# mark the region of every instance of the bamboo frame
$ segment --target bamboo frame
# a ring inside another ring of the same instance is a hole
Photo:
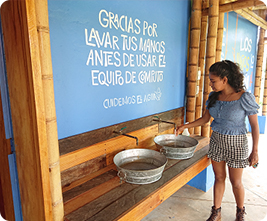
[[[259,103],[260,95],[261,86],[262,70],[263,59],[264,49],[264,41],[265,31],[262,27],[260,30],[258,46],[257,62],[256,65],[255,83],[254,88],[254,95],[257,103]]]
[[[199,45],[200,41],[200,37],[201,21],[199,18],[201,18],[201,12],[202,2],[198,0],[193,0],[191,14],[190,40],[189,53],[188,77],[187,83],[188,87],[187,89],[186,120],[187,122],[191,122],[195,120],[195,113],[196,93],[197,85],[198,67]],[[193,134],[194,128],[190,128],[189,130],[190,134]]]
[[[50,46],[49,24],[48,17],[48,8],[47,1],[41,0],[35,0],[36,6],[36,21],[38,34],[40,54],[41,69],[44,94],[45,110],[46,116],[47,138],[48,157],[49,163],[50,183],[52,203],[52,208],[53,220],[63,220],[64,216],[63,198],[62,193],[60,172],[59,151],[58,138],[56,116],[54,94],[53,76],[51,55]]]
[[[206,104],[205,104],[211,91],[211,89],[209,85],[209,69],[211,65],[215,62],[216,50],[217,32],[218,26],[219,6],[219,1],[215,0],[210,0],[209,5],[209,18],[207,42],[206,55],[205,77],[204,85],[203,106],[203,110],[207,109],[206,108]],[[209,137],[210,131],[210,123],[206,123],[201,129],[201,132],[202,136]]]

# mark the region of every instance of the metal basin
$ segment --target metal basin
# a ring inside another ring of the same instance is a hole
[[[197,140],[191,137],[182,135],[175,136],[175,134],[163,134],[165,135],[160,135],[154,138],[154,142],[155,142],[157,147],[167,158],[174,159],[187,159],[192,157],[196,148],[198,144]]]
[[[155,182],[161,178],[164,168],[167,162],[167,158],[162,154],[157,151],[148,149],[131,149],[125,150],[120,152],[116,154],[113,160],[117,168],[120,179],[133,184],[147,184]]]

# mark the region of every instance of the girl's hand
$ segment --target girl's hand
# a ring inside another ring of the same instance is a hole
[[[179,125],[181,126],[177,126],[175,132],[176,137],[177,136],[182,133],[185,128],[185,125]]]
[[[253,151],[252,151],[250,155],[248,160],[249,160],[250,165],[248,166],[252,166],[258,163],[259,158],[258,157],[258,153]]]

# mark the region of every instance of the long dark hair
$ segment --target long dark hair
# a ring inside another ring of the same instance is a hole
[[[239,64],[233,62],[229,60],[222,60],[224,61],[217,62],[212,65],[209,69],[209,72],[221,78],[222,79],[225,77],[227,77],[229,85],[234,89],[236,93],[245,90],[244,80],[244,76],[240,68]],[[209,99],[210,100],[207,107],[208,108],[212,107],[216,102],[220,93],[221,92],[216,92],[212,93]]]

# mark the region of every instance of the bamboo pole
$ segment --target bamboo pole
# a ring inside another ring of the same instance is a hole
[[[209,85],[209,69],[211,65],[215,62],[216,52],[216,48],[217,32],[218,26],[219,6],[219,1],[215,0],[210,0],[209,3],[209,8],[208,29],[207,43],[206,56],[205,77],[204,83],[204,87],[203,106],[203,110],[207,109],[206,108],[206,104],[205,104],[208,98],[211,89]],[[202,136],[209,137],[210,131],[210,123],[206,123],[202,128],[201,132]]]
[[[201,74],[198,84],[199,88],[199,92],[197,97],[196,98],[196,106],[195,119],[197,119],[201,117],[202,115],[202,108],[203,92],[204,72],[205,57],[206,49],[207,29],[208,20],[208,16],[202,16],[201,19],[201,32],[200,39],[199,58],[199,66],[198,70],[202,73]],[[201,135],[201,126],[194,128],[194,133],[198,135]],[[202,3],[203,7],[208,7],[209,2],[207,1],[209,0],[203,0]]]
[[[264,90],[263,100],[262,115],[265,116],[267,115],[267,66],[266,65],[265,74]],[[266,63],[267,65],[267,58],[266,60]]]
[[[266,5],[261,1],[257,0],[247,0],[245,1],[237,1],[229,3],[221,4],[220,3],[219,9],[219,13],[223,13],[233,11],[250,7],[257,6],[262,6]],[[202,12],[203,15],[208,15],[209,11],[208,13],[209,9],[208,8],[204,8]]]
[[[36,4],[36,14],[38,37],[39,41],[40,55],[41,69],[43,86],[44,94],[45,110],[46,118],[47,134],[48,154],[49,165],[50,179],[50,183],[52,203],[52,208],[53,220],[64,220],[64,213],[62,192],[60,171],[59,154],[58,138],[56,116],[54,96],[54,92],[53,77],[51,56],[50,45],[49,24],[48,19],[48,8],[47,1],[41,0],[35,0]]]
[[[193,0],[191,14],[190,38],[189,54],[189,58],[187,86],[187,94],[186,115],[186,120],[187,122],[191,122],[195,120],[195,113],[196,93],[197,85],[198,67],[199,45],[200,41],[201,17],[202,7],[201,9],[202,2],[198,0]],[[189,131],[192,135],[194,132],[194,128],[189,129]]]
[[[257,56],[256,71],[255,80],[254,91],[254,95],[257,103],[259,103],[260,93],[261,84],[262,72],[263,57],[264,51],[264,41],[265,31],[262,27],[260,30],[258,46],[258,52]]]
[[[224,24],[224,13],[219,13],[218,27],[217,36],[216,49],[216,53],[215,62],[221,61],[222,45],[223,38]],[[220,0],[220,4],[222,4],[226,1],[224,0]],[[210,128],[210,134],[212,134],[212,128]],[[214,118],[211,118],[210,123],[212,123],[213,119]]]
[[[218,32],[217,36],[216,51],[216,56],[215,60],[216,62],[221,61],[222,45],[223,38],[224,26],[224,13],[219,13],[218,29],[217,34]]]

